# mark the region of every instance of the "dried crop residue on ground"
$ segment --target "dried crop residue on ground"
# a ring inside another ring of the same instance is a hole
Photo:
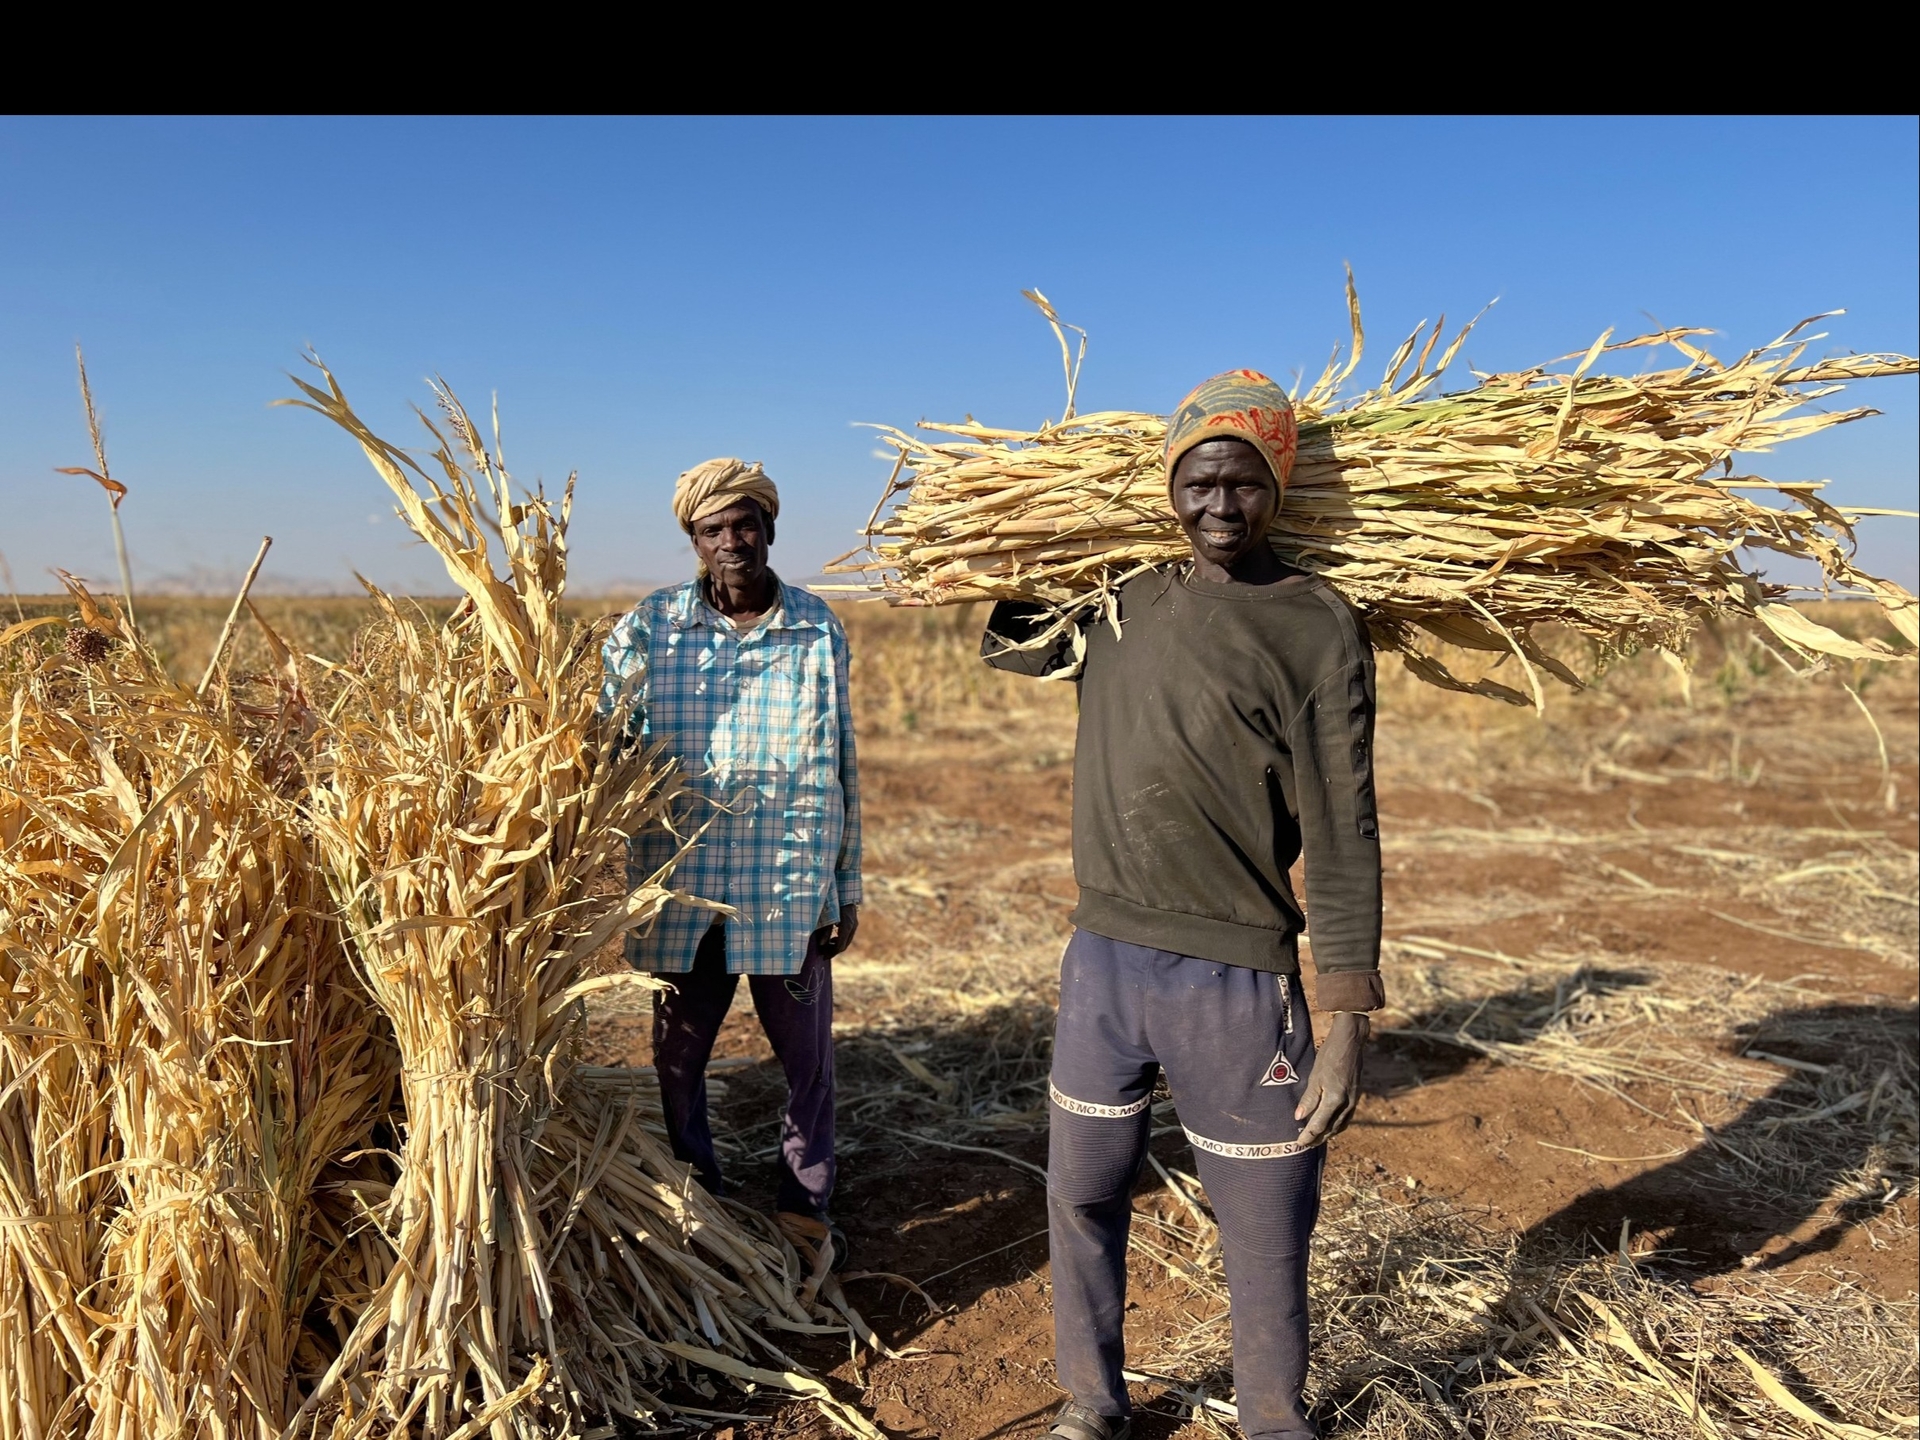
[[[1546,719],[1416,684],[1383,660],[1380,743],[1392,1011],[1369,1056],[1369,1097],[1357,1125],[1334,1143],[1315,1273],[1318,1406],[1330,1435],[1378,1436],[1829,1435],[1808,1413],[1894,1437],[1915,1435],[1916,1113],[1916,696],[1912,669],[1846,669],[1797,678],[1751,633],[1703,634],[1684,673],[1649,655],[1617,663],[1586,693],[1551,697]],[[838,1211],[857,1247],[855,1267],[916,1281],[930,1301],[890,1279],[849,1280],[851,1296],[903,1358],[857,1363],[823,1346],[803,1355],[893,1435],[968,1440],[1038,1436],[1053,1405],[1044,1217],[1045,1089],[1057,963],[1073,893],[1068,839],[1074,694],[989,673],[974,659],[982,611],[909,612],[846,608],[854,649],[868,828],[868,902],[859,947],[836,966],[843,1172]],[[1207,1212],[1170,1105],[1161,1105],[1154,1165],[1139,1184],[1129,1347],[1146,1440],[1231,1433],[1224,1301]],[[722,1037],[720,1117],[744,1200],[766,1206],[782,1085],[744,999]],[[295,646],[347,659],[364,602],[272,600],[261,607]],[[721,1389],[688,1402],[764,1421],[712,1421],[736,1440],[827,1434],[813,1408]],[[177,673],[198,673],[224,605],[154,598],[141,605]],[[588,1059],[650,1061],[644,1005],[606,1003],[594,1016]],[[1856,607],[1827,607],[1823,622],[1865,630],[1878,622]],[[242,628],[235,668],[267,668],[255,634]]]
[[[1911,669],[1794,675],[1748,631],[1703,634],[1684,673],[1650,655],[1615,663],[1589,691],[1551,701],[1546,719],[1429,689],[1383,661],[1380,744],[1391,1011],[1369,1055],[1368,1099],[1357,1124],[1335,1142],[1316,1263],[1317,1357],[1312,1390],[1330,1435],[1819,1434],[1806,1412],[1895,1436],[1915,1433],[1915,1200],[1915,693]],[[1073,691],[994,675],[974,659],[983,611],[905,612],[850,606],[867,812],[868,900],[858,949],[836,965],[843,1170],[837,1207],[863,1269],[913,1280],[857,1279],[848,1288],[903,1359],[838,1363],[833,1380],[893,1434],[967,1440],[1038,1435],[1059,1395],[1052,1384],[1044,1209],[1045,1087],[1056,969],[1074,891],[1069,850]],[[1153,1164],[1139,1185],[1128,1344],[1143,1437],[1233,1434],[1221,1274],[1191,1157],[1163,1099]],[[782,1084],[744,1001],[722,1036],[731,1163],[750,1200],[767,1203]],[[732,1397],[738,1438],[825,1434],[815,1413]],[[591,1045],[607,1060],[648,1060],[645,1013],[608,1006],[596,1016]],[[1864,608],[1833,606],[1823,621],[1879,631]]]

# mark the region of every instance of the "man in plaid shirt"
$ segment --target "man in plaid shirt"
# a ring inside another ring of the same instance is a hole
[[[862,893],[859,795],[845,633],[826,604],[805,590],[785,585],[767,566],[779,505],[777,490],[758,464],[717,458],[682,474],[674,498],[674,513],[693,541],[699,564],[695,581],[654,592],[619,621],[605,646],[601,714],[617,718],[629,740],[660,745],[679,765],[688,789],[675,828],[698,839],[672,874],[674,889],[732,907],[724,921],[709,909],[673,902],[645,934],[628,935],[628,962],[671,982],[655,999],[653,1041],[671,1145],[710,1191],[723,1188],[708,1119],[705,1066],[742,974],[747,975],[756,1012],[789,1082],[776,1215],[789,1238],[816,1255],[830,1242],[836,1266],[846,1259],[846,1241],[827,1213],[835,1178],[831,958],[853,943]],[[655,826],[632,840],[628,884],[644,885],[672,863],[681,839]]]

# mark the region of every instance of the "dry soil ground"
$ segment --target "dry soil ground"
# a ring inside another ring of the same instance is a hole
[[[1585,694],[1553,693],[1545,719],[1418,686],[1383,661],[1380,736],[1390,1009],[1368,1053],[1367,1103],[1334,1144],[1313,1278],[1317,1353],[1311,1390],[1329,1434],[1376,1437],[1916,1435],[1916,1374],[1916,774],[1920,719],[1913,668],[1800,676],[1750,634],[1704,634],[1685,674],[1648,656],[1614,665]],[[850,609],[865,786],[868,902],[858,948],[836,964],[843,1172],[836,1208],[857,1249],[852,1294],[896,1356],[800,1353],[894,1436],[984,1440],[1038,1435],[1054,1404],[1041,1173],[1055,973],[1074,893],[1069,852],[1073,693],[991,675],[973,657],[981,615]],[[1128,1341],[1143,1438],[1229,1434],[1226,1301],[1206,1210],[1169,1101],[1160,1104],[1153,1166],[1138,1186]],[[745,1002],[722,1035],[720,1117],[743,1204],[766,1205],[782,1086]],[[732,1440],[828,1434],[813,1407],[704,1385],[675,1392]],[[348,655],[363,603],[272,600],[262,608],[304,649]],[[152,602],[144,618],[180,674],[198,671],[210,642],[204,604]],[[650,1061],[644,1010],[602,1005],[587,1040],[595,1059]],[[235,663],[265,665],[257,637],[243,630]],[[1859,630],[1872,616],[1830,607],[1829,619]]]
[[[1707,636],[1687,677],[1645,658],[1619,666],[1589,694],[1553,697],[1545,721],[1480,700],[1438,696],[1383,665],[1380,744],[1390,1009],[1371,1047],[1360,1118],[1333,1143],[1315,1291],[1322,1333],[1313,1389],[1331,1434],[1797,1433],[1789,1413],[1735,1364],[1737,1343],[1815,1410],[1891,1434],[1912,1434],[1916,1207],[1914,1188],[1916,709],[1912,670],[1873,676],[1864,692],[1881,740],[1835,675],[1797,679],[1746,635]],[[857,949],[836,963],[842,1177],[835,1207],[855,1245],[855,1269],[910,1279],[851,1279],[848,1290],[900,1358],[810,1356],[892,1434],[966,1440],[1037,1435],[1054,1404],[1043,1192],[1046,1069],[1054,975],[1074,894],[1069,856],[1072,695],[976,675],[968,656],[979,617],[906,618],[854,614],[869,896]],[[1222,1414],[1194,1419],[1196,1398],[1230,1396],[1223,1295],[1184,1141],[1163,1103],[1153,1169],[1140,1182],[1128,1336],[1130,1363],[1160,1378],[1135,1385],[1144,1437],[1222,1433]],[[746,1203],[766,1203],[781,1091],[777,1070],[744,998],[722,1034],[731,1163]],[[830,1433],[815,1411],[727,1393],[693,1403],[767,1419],[711,1422],[740,1438]],[[604,1062],[649,1062],[645,1014],[607,1007],[594,1016],[589,1047]],[[1575,1291],[1605,1283],[1643,1365]]]

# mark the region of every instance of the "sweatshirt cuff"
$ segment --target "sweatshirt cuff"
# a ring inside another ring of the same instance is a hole
[[[1324,1012],[1341,1011],[1368,1012],[1382,1008],[1385,1003],[1382,977],[1378,970],[1318,972],[1316,988],[1316,1008]]]

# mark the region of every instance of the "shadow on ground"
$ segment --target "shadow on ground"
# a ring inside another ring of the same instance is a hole
[[[1586,1236],[1603,1249],[1616,1245],[1622,1220],[1657,1240],[1662,1258],[1699,1276],[1736,1268],[1775,1267],[1832,1249],[1846,1231],[1876,1215],[1891,1183],[1912,1170],[1919,1015],[1913,1006],[1856,1004],[1782,1010],[1738,1030],[1729,1047],[1792,1062],[1778,1082],[1677,1158],[1614,1186],[1593,1190],[1533,1226],[1521,1243]],[[1037,1268],[1045,1259],[1043,1192],[1039,1178],[978,1147],[1045,1168],[1045,1088],[1053,1014],[1042,1004],[1017,1001],[944,1026],[874,1027],[843,1036],[838,1043],[842,1172],[836,1210],[867,1264],[937,1283],[942,1304],[965,1307],[986,1290]],[[747,1203],[770,1199],[782,1082],[777,1066],[768,1062],[732,1073],[722,1112],[742,1150],[730,1167]],[[1382,1097],[1441,1082],[1484,1060],[1468,1049],[1384,1032],[1369,1059],[1368,1092]],[[1549,1015],[1565,1001],[1565,978],[1519,985],[1487,999],[1480,1012],[1521,1017]],[[1595,997],[1646,984],[1651,975],[1622,967],[1583,971],[1574,982]],[[1459,1006],[1414,1015],[1407,1029],[1432,1031],[1459,1025]],[[879,1312],[924,1310],[918,1301],[876,1306]]]
[[[1044,1180],[1008,1159],[1044,1170],[1046,1163],[1045,1082],[1050,1061],[1053,1011],[1039,1002],[1015,1000],[936,1026],[908,1024],[875,1026],[836,1036],[840,1169],[833,1209],[854,1247],[851,1271],[880,1270],[915,1280],[946,1309],[967,1309],[983,1294],[1030,1275],[1046,1260]],[[728,1093],[717,1109],[736,1152],[722,1160],[744,1203],[770,1207],[776,1175],[774,1153],[785,1082],[776,1063],[768,1061],[728,1073]],[[929,1317],[927,1302],[895,1283],[855,1280],[848,1289],[873,1325],[893,1343],[905,1343]]]
[[[1585,1236],[1603,1248],[1616,1243],[1623,1221],[1658,1240],[1661,1257],[1698,1277],[1737,1269],[1770,1269],[1832,1250],[1849,1230],[1873,1218],[1914,1169],[1916,1049],[1920,1047],[1920,1013],[1914,1006],[1847,1004],[1780,1011],[1739,1029],[1733,1047],[1790,1061],[1781,1080],[1684,1154],[1616,1185],[1590,1192],[1532,1227],[1522,1244],[1541,1236]]]

